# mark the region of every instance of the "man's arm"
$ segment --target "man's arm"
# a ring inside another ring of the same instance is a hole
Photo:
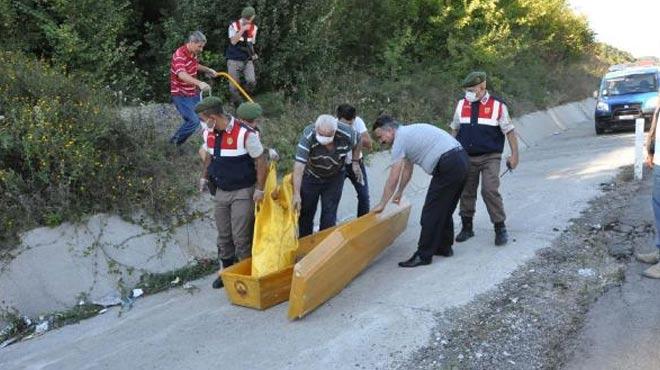
[[[508,168],[513,169],[517,167],[519,161],[519,157],[518,144],[517,137],[515,133],[515,129],[509,115],[508,108],[503,102],[501,105],[500,117],[498,119],[498,123],[502,131],[505,135],[509,143],[511,151],[511,156],[507,159],[506,163]]]
[[[218,73],[213,69],[208,67],[200,64],[198,64],[198,71],[199,71],[206,74],[212,74],[215,78],[215,75]]]
[[[507,159],[507,163],[508,163],[511,169],[515,169],[519,162],[519,157],[518,144],[517,137],[514,130],[510,130],[506,135],[507,139],[509,143],[512,155]]]
[[[390,170],[389,175],[383,190],[383,194],[380,201],[373,210],[375,213],[379,213],[383,211],[385,207],[394,194],[400,179],[402,171],[404,164],[404,160],[402,159],[393,164]]]
[[[360,138],[358,135],[356,130],[352,128],[351,131],[351,140],[353,145],[352,150],[352,169],[356,179],[359,184],[364,184],[363,179],[363,175],[358,158],[360,157],[361,153],[361,145]]]
[[[292,179],[293,183],[293,198],[292,200],[294,209],[299,211],[301,206],[301,184],[305,168],[309,160],[309,154],[311,147],[311,143],[307,136],[312,135],[311,129],[309,127],[304,130],[300,137],[296,150],[294,166]]]
[[[211,162],[212,158],[212,156],[207,153],[204,158],[203,165],[202,178],[208,178],[208,168]]]
[[[654,150],[657,143],[654,143],[657,127],[658,115],[660,111],[660,103],[656,108],[654,112],[651,127],[646,138],[646,148],[647,152],[646,161],[645,161],[648,167],[653,167],[653,162],[654,154],[651,150],[653,144]]]
[[[460,113],[459,108],[462,108],[461,103],[459,103],[456,108],[453,116],[452,121],[449,126],[450,126],[451,130],[451,134],[455,139],[459,131],[461,123],[460,122]]]
[[[178,78],[187,83],[190,84],[194,85],[200,88],[200,90],[205,90],[209,88],[210,88],[208,84],[193,77],[185,71],[182,71],[177,74]]]
[[[239,31],[236,31],[233,27],[233,22],[229,27],[229,36],[230,42],[232,45],[236,45],[240,40],[244,33],[245,33],[247,29],[248,28],[243,25]]]
[[[210,164],[212,158],[206,151],[202,149],[199,154],[203,156],[202,173],[199,182],[199,191],[202,192],[204,191],[208,183],[208,168]]]
[[[361,148],[371,150],[372,148],[373,147],[371,138],[368,132],[363,132],[360,136],[360,140]]]
[[[360,155],[361,151],[361,147],[358,143],[358,145],[355,145],[352,149],[352,157],[354,161],[357,161]]]
[[[403,165],[401,177],[398,188],[394,196],[393,202],[398,205],[402,197],[404,191],[411,178],[413,173],[414,166],[409,160],[405,159],[403,161]]]
[[[301,206],[301,198],[300,194],[301,186],[304,170],[306,165],[303,163],[295,161],[294,165],[293,174],[293,206],[295,210],[299,211]]]
[[[254,159],[255,160],[257,176],[256,190],[263,192],[265,185],[268,169],[267,154],[265,150],[259,157]]]
[[[263,200],[265,183],[268,169],[267,168],[267,163],[266,158],[267,154],[257,134],[255,133],[248,133],[245,139],[245,146],[249,155],[255,162],[256,168],[257,182],[255,185],[255,191],[252,199],[257,203],[261,202]]]

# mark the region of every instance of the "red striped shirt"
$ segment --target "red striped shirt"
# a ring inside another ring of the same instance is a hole
[[[196,78],[199,63],[197,57],[190,52],[185,44],[177,49],[174,53],[172,57],[170,73],[171,95],[184,96],[195,96],[198,92],[196,86],[183,81],[177,76],[181,72],[186,72],[192,77]]]

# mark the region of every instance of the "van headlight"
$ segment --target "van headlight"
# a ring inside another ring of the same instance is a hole
[[[644,108],[643,110],[647,111],[647,110],[651,111],[655,110],[655,109],[660,101],[660,97],[656,96],[645,101],[643,107]]]
[[[603,101],[600,101],[597,103],[596,110],[606,112],[610,111],[609,110],[609,104]]]

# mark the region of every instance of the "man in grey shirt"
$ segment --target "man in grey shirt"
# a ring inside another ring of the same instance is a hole
[[[402,126],[390,116],[381,115],[373,125],[374,132],[381,144],[392,145],[392,166],[379,204],[372,210],[377,213],[382,212],[392,197],[395,204],[399,203],[405,188],[412,177],[413,167],[416,163],[427,173],[432,176],[427,192],[421,216],[421,230],[417,250],[409,260],[398,263],[402,267],[413,267],[430,264],[434,254],[446,257],[453,256],[453,213],[457,206],[466,179],[469,163],[469,158],[459,143],[448,133],[434,126],[427,124],[414,124]]]

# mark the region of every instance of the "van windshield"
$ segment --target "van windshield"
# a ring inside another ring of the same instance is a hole
[[[602,83],[601,90],[603,95],[613,96],[629,94],[644,93],[658,91],[658,87],[656,81],[656,76],[653,72],[646,74],[636,74],[606,79]]]

